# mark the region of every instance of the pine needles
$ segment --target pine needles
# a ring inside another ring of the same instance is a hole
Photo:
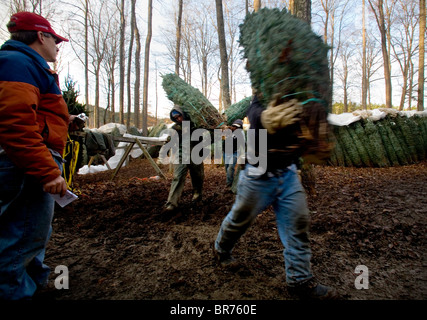
[[[163,80],[162,85],[166,93],[169,100],[170,100],[182,108],[184,112],[188,115],[195,126],[196,127],[208,129],[214,129],[224,123],[224,120],[218,111],[202,93],[197,89],[188,84],[177,75],[173,73],[170,74],[162,75]]]
[[[240,26],[240,35],[239,42],[243,49],[243,55],[247,60],[247,68],[249,72],[252,86],[261,96],[262,103],[266,105],[277,96],[284,98],[294,98],[302,102],[311,98],[319,98],[325,102],[325,107],[329,110],[331,101],[330,96],[330,84],[327,54],[329,48],[311,29],[310,25],[285,10],[263,8],[258,11],[247,15],[244,21]]]

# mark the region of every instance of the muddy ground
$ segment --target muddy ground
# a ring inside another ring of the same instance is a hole
[[[204,196],[202,202],[195,205],[191,204],[191,185],[189,177],[183,194],[181,210],[172,215],[163,214],[162,209],[168,194],[171,178],[168,166],[161,167],[168,180],[145,179],[157,174],[145,159],[135,159],[127,166],[122,168],[114,180],[110,181],[112,171],[75,176],[74,183],[80,198],[63,209],[57,206],[53,223],[53,233],[47,249],[46,262],[52,269],[49,287],[39,295],[39,299],[74,300],[284,300],[294,299],[287,293],[281,243],[277,233],[274,213],[271,208],[259,215],[255,223],[241,239],[235,249],[234,254],[241,262],[241,268],[235,271],[221,269],[214,263],[211,248],[222,220],[231,208],[235,195],[225,190],[225,168],[215,165],[205,165]],[[312,221],[311,225],[312,265],[314,273],[320,281],[335,287],[343,300],[423,300],[427,298],[426,270],[427,174],[427,162],[414,165],[385,168],[341,168],[322,166],[314,166],[316,179],[315,192],[308,195]],[[57,290],[54,286],[57,275],[53,271],[57,265],[67,266],[69,273],[69,289]],[[355,267],[363,264],[369,270],[367,281],[356,281]],[[355,282],[368,284],[368,289],[356,289]]]

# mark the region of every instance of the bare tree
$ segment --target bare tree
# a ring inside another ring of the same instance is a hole
[[[136,0],[131,0],[131,9],[130,32],[130,37],[128,53],[127,76],[127,98],[128,103],[127,110],[127,119],[126,124],[128,128],[130,127],[131,111],[132,104],[131,99],[131,75],[132,61],[133,45],[134,41],[135,19],[135,12]]]
[[[261,7],[261,0],[254,0],[254,11],[257,12]]]
[[[414,2],[410,0],[397,0],[398,7],[397,14],[395,35],[391,42],[391,48],[395,58],[399,65],[402,75],[402,89],[401,98],[399,106],[399,110],[403,110],[406,98],[408,97],[410,103],[412,99],[412,81],[413,75],[411,72],[412,59],[416,51],[415,40],[415,35],[416,27],[419,21],[419,16],[416,11],[417,8]]]
[[[120,34],[119,57],[119,109],[120,107],[119,114],[119,122],[124,125],[124,95],[125,73],[125,31],[126,27],[125,12],[125,0],[121,0],[120,9]]]
[[[361,92],[362,101],[361,99],[362,105],[362,109],[366,110],[367,108],[367,80],[366,59],[366,26],[365,3],[366,5],[365,0],[363,0],[362,25],[362,52],[363,50],[362,57],[362,89],[361,87],[362,93]]]
[[[104,68],[106,74],[107,80],[107,110],[110,110],[110,116],[108,119],[106,116],[104,122],[108,120],[114,123],[116,121],[115,116],[115,98],[116,83],[115,78],[116,66],[118,61],[118,57],[119,39],[120,34],[113,31],[110,36],[107,40],[107,45],[105,49]],[[109,18],[112,24],[112,30],[117,30],[120,26],[120,22],[116,19],[117,15],[117,11],[109,11]],[[104,113],[107,115],[107,112]]]
[[[100,79],[101,65],[105,56],[107,44],[107,40],[110,36],[111,28],[110,20],[106,20],[103,18],[107,15],[108,9],[106,3],[102,2],[96,13],[96,11],[89,14],[89,28],[91,32],[92,40],[90,44],[92,48],[94,53],[92,63],[93,68],[94,68],[93,72],[95,76],[95,93],[94,112],[95,128],[100,126],[99,110],[100,104]]]
[[[340,60],[342,65],[342,69],[337,71],[337,76],[341,81],[342,88],[343,92],[343,106],[344,104],[343,112],[348,112],[349,88],[350,90],[351,82],[350,77],[351,59],[354,54],[354,50],[351,46],[349,42],[343,44],[339,54],[340,56]]]
[[[175,60],[175,72],[178,76],[179,74],[179,68],[180,56],[181,36],[182,19],[183,5],[183,0],[179,0],[178,15],[177,19],[176,34],[176,41]]]
[[[144,112],[143,121],[143,135],[148,136],[147,118],[148,116],[148,88],[149,70],[149,66],[150,46],[152,34],[152,0],[148,0],[148,13],[147,34],[145,46],[145,50],[144,73],[144,78],[143,101],[143,114]]]
[[[216,0],[216,10],[217,20],[218,34],[219,44],[221,63],[221,83],[222,99],[224,110],[226,110],[231,104],[229,85],[228,62],[226,43],[225,37],[224,22],[223,11],[222,0]]]
[[[384,7],[384,0],[368,0],[371,9],[375,16],[376,22],[380,32],[381,38],[381,46],[384,63],[384,75],[386,95],[386,107],[391,109],[392,105],[392,89],[390,63],[389,51],[387,48],[387,28],[385,20]]]
[[[135,73],[134,96],[134,119],[135,125],[138,129],[140,126],[140,117],[142,117],[142,112],[140,112],[140,88],[141,68],[141,64],[140,60],[141,52],[141,42],[138,24],[135,19],[135,30],[134,28],[135,38],[136,47],[135,54]],[[141,124],[143,120],[141,118]]]
[[[192,28],[192,36],[195,49],[195,53],[199,68],[202,82],[202,93],[208,98],[208,82],[209,84],[208,66],[215,63],[210,61],[211,57],[217,49],[217,44],[214,39],[215,33],[212,28],[212,24],[209,22],[208,17],[210,10],[210,8],[204,5],[199,9],[194,12],[198,18],[194,20],[194,28]]]
[[[418,96],[417,111],[424,111],[424,91],[425,79],[424,75],[425,63],[424,61],[425,57],[425,44],[426,22],[426,0],[420,0],[420,12],[419,35],[419,61],[418,66],[419,70],[418,75]]]
[[[290,10],[292,14],[305,21],[307,21],[307,23],[311,24],[311,0],[290,0]]]

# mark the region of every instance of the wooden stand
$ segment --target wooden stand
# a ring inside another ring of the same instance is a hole
[[[167,140],[163,141],[157,140],[146,140],[150,138],[146,138],[143,137],[139,138],[116,137],[115,137],[113,137],[113,140],[116,141],[129,143],[113,174],[110,180],[113,180],[119,171],[121,167],[129,155],[135,144],[137,144],[142,151],[144,155],[150,162],[154,168],[161,178],[166,179],[165,175],[157,165],[141,142],[141,141],[150,142],[150,144],[159,145],[163,145]]]

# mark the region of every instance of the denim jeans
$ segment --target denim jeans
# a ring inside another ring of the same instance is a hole
[[[294,285],[299,282],[307,280],[313,277],[310,264],[311,252],[308,234],[309,224],[309,212],[305,193],[297,173],[296,166],[292,165],[282,172],[274,175],[269,173],[264,175],[252,175],[251,166],[247,164],[245,170],[240,172],[236,199],[230,211],[223,221],[215,242],[215,249],[222,253],[231,253],[236,243],[254,221],[258,214],[271,205],[275,211],[278,234],[284,247],[284,258],[286,274],[286,280],[289,285]]]
[[[233,182],[235,169],[237,162],[238,158],[237,156],[237,152],[230,154],[224,153],[224,159],[226,174],[226,184],[227,186],[231,186]]]
[[[52,231],[51,224],[54,212],[54,201],[50,194],[43,191],[42,185],[33,177],[25,174],[12,163],[4,153],[0,158],[0,299],[11,300],[30,299],[33,295],[37,288],[46,286],[50,270],[43,262],[47,243]],[[62,169],[61,159],[54,158],[58,165]]]

